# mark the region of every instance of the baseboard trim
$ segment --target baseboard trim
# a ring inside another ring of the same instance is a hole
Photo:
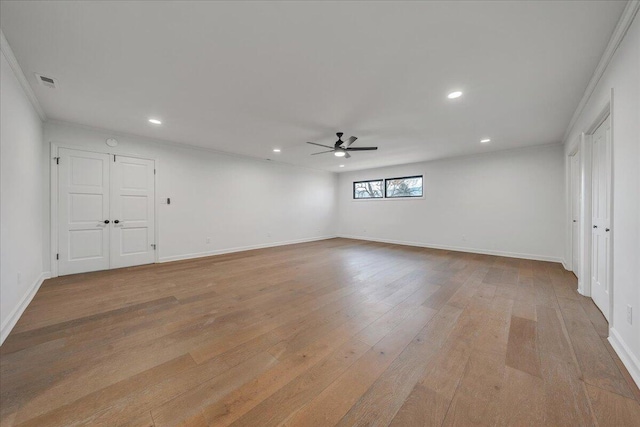
[[[608,340],[615,351],[637,385],[640,387],[640,362],[636,356],[631,351],[615,328],[611,328]]]
[[[284,241],[262,244],[223,249],[211,251],[164,257],[159,258],[158,262],[161,263],[184,260],[200,258],[211,256],[226,254],[245,251],[296,244],[330,239],[338,237],[335,235],[331,235],[327,236],[320,236],[316,237]]]
[[[30,303],[45,280],[51,277],[51,272],[43,272],[30,287],[27,293],[25,294],[20,303],[11,313],[5,322],[0,326],[0,345],[2,345]]]
[[[589,294],[588,296],[581,285],[580,281],[578,284],[577,292],[581,295],[585,297],[590,297],[590,296]]]
[[[386,239],[382,239],[365,236],[341,235],[337,237],[360,240],[402,245],[435,249],[447,250],[459,252],[473,253],[487,255],[542,261],[559,263],[563,263],[562,259],[558,257],[553,257],[541,255],[519,253],[502,251],[462,247],[442,245],[426,243],[405,241]]]

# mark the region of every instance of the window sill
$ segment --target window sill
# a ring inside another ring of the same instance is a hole
[[[424,200],[425,196],[424,195],[420,197],[408,197],[386,198],[378,198],[356,199],[351,199],[352,202],[370,202],[391,201],[401,201]]]

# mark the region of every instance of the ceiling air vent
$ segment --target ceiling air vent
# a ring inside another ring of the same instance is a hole
[[[56,80],[53,78],[45,76],[35,73],[35,75],[39,83],[40,84],[49,88],[56,88],[57,84]]]

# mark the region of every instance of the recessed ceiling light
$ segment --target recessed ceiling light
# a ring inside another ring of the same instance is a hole
[[[151,119],[147,120],[151,123],[156,125],[160,125],[163,123],[160,120],[151,118]]]
[[[277,148],[273,149],[273,152],[278,153],[282,152],[281,151],[281,149]]]
[[[489,138],[484,138],[486,139],[481,139],[480,142],[483,143],[488,143],[492,140]]]
[[[341,168],[345,167],[345,165],[339,165],[340,169]]]
[[[334,154],[337,157],[344,157],[346,153],[343,151],[335,151]]]
[[[458,98],[463,95],[461,91],[455,91],[450,93],[446,96],[450,99],[453,99]]]

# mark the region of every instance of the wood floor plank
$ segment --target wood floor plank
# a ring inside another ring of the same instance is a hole
[[[367,344],[356,339],[352,339],[327,357],[265,399],[247,413],[233,423],[234,426],[275,426],[284,420],[289,414],[294,412],[314,397],[344,372],[371,347]],[[207,407],[205,414],[210,425],[226,425],[231,419],[215,419],[216,412],[211,411]]]
[[[504,383],[505,369],[504,361],[492,354],[480,351],[471,355],[467,363],[465,371],[446,415],[443,425],[447,426],[454,425],[472,425],[477,424],[490,425],[494,415],[491,407]]]
[[[37,417],[32,417],[20,425],[25,426],[51,426],[76,423],[81,424],[116,424],[121,417],[122,405],[134,395],[145,392],[150,387],[159,382],[164,378],[173,376],[194,367],[195,363],[189,355],[185,355],[153,368],[140,374],[133,376],[111,386],[87,395],[71,403],[57,408]],[[150,410],[143,412],[150,416]],[[144,414],[139,415],[145,420]]]
[[[161,264],[47,279],[0,350],[0,426],[186,426],[237,425],[258,426],[391,425],[395,427],[434,425],[632,425],[638,418],[640,391],[607,340],[608,324],[592,301],[577,294],[575,276],[553,263],[337,238],[327,240]]]
[[[535,303],[525,300],[516,299],[513,304],[512,313],[515,316],[533,321],[537,321]]]
[[[621,374],[625,379],[629,388],[634,396],[636,401],[640,404],[640,387],[636,384],[617,354],[609,342],[607,338],[602,338],[603,345],[606,347],[617,366]]]
[[[579,302],[572,299],[559,298],[562,313],[568,333],[585,381],[587,383],[633,399],[633,395],[620,371],[615,363]]]
[[[428,360],[424,373],[392,420],[391,425],[398,427],[408,425],[442,425],[446,415],[475,343],[480,337],[479,331],[490,314],[473,303],[473,299],[468,299],[463,312],[459,317],[453,330],[432,362]],[[482,293],[475,298],[483,298]]]
[[[375,381],[402,351],[416,336],[424,326],[433,316],[435,312],[431,309],[425,308],[419,310],[415,315],[401,323],[370,350],[353,364],[351,368],[324,390],[304,408],[285,421],[285,425],[335,425],[349,410],[360,397]],[[440,325],[444,328],[446,324],[454,323],[461,310],[453,308],[440,310],[436,324]]]
[[[579,301],[581,305],[599,336],[605,338],[609,337],[609,325],[601,312],[597,307],[591,298],[581,297]]]
[[[442,425],[464,425],[478,423],[489,425],[496,415],[496,398],[504,380],[506,367],[505,362],[508,346],[512,301],[496,295],[489,302],[480,291],[474,301],[482,301],[481,305],[470,303],[469,310],[479,310],[474,317],[475,321],[481,324],[469,345],[470,352],[466,357],[465,367],[448,406]],[[450,397],[451,387],[448,393],[442,397]]]
[[[389,307],[382,305],[372,306],[350,321],[342,325],[330,335],[325,336],[294,354],[284,359],[280,363],[235,391],[203,409],[207,419],[216,424],[232,422],[250,410],[299,376],[311,369],[325,357],[330,357],[331,353],[339,352],[342,345],[355,354],[361,354],[371,347],[353,338],[355,334],[389,310]]]
[[[598,422],[601,426],[635,426],[640,425],[640,407],[635,400],[599,388],[591,385],[587,385],[588,394],[593,406],[595,415]]]
[[[437,317],[420,332],[417,336],[390,365],[385,371],[340,421],[338,425],[344,426],[361,425],[388,425],[423,374],[430,362],[435,358],[446,339],[459,323],[447,324]],[[462,330],[469,329],[462,326]]]
[[[119,427],[155,427],[155,424],[151,415],[150,411],[144,411],[138,415],[123,421],[123,422],[116,425]],[[98,423],[93,425],[99,425]]]
[[[202,383],[170,401],[163,404],[151,412],[156,427],[175,425],[200,413],[202,406],[215,401],[253,378],[279,362],[268,353],[261,353],[248,361],[233,368],[209,381]]]
[[[505,376],[502,388],[499,393],[495,407],[495,417],[492,421],[492,425],[503,426],[534,426],[551,425],[547,422],[546,413],[544,389],[544,382],[540,377],[534,376],[520,370],[507,366],[505,372]]]
[[[537,347],[536,326],[535,322],[530,320],[514,316],[511,317],[506,359],[506,365],[510,367],[530,374],[537,377],[541,377],[539,355]]]
[[[548,422],[553,425],[594,425],[594,419],[590,403],[588,399],[580,370],[567,336],[563,330],[561,317],[558,310],[544,306],[537,306],[538,317],[537,328],[538,345],[540,352],[541,373],[544,382],[545,402]]]
[[[1,417],[0,418],[0,427],[12,427],[14,424],[15,418],[17,414],[16,412],[7,412]]]

